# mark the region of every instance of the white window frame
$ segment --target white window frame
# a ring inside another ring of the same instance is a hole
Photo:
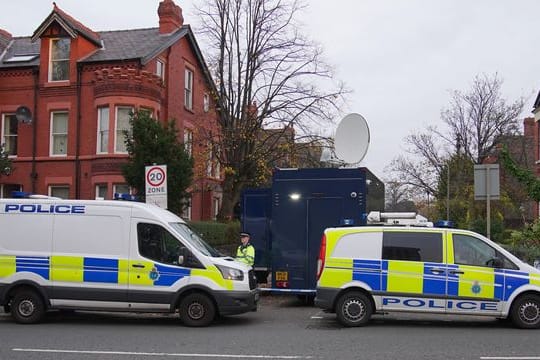
[[[98,114],[97,119],[97,133],[96,154],[104,154],[109,152],[110,130],[110,110],[109,106],[104,106],[102,107],[98,107],[97,110]],[[106,131],[101,128],[102,122],[101,123],[102,117],[102,109],[107,115],[107,127]],[[107,139],[106,143],[104,147],[102,145],[102,139],[105,131],[107,135]]]
[[[7,156],[10,158],[15,158],[17,157],[18,147],[18,129],[17,127],[17,132],[14,134],[6,134],[6,123],[8,119],[8,117],[13,120],[13,117],[17,123],[17,120],[15,116],[15,114],[9,113],[4,113],[2,115],[1,130],[0,128],[1,133],[0,144],[2,144],[6,145],[5,151],[10,155]],[[12,150],[6,146],[13,143],[7,141],[6,137],[14,138],[14,140],[16,150],[14,154],[9,154]]]
[[[158,75],[165,83],[165,62],[160,59],[157,59],[156,62],[156,75]]]
[[[69,199],[70,188],[69,185],[49,185],[48,188],[48,196],[56,196],[54,195],[53,194],[53,189],[67,189],[68,195],[67,197],[61,199]]]
[[[67,156],[68,152],[69,118],[69,111],[51,111],[50,120],[50,147],[49,152],[50,156],[59,157],[63,157]],[[66,114],[66,133],[53,133],[54,126],[55,114]],[[65,153],[58,154],[54,153],[54,144],[55,136],[65,136]]]
[[[71,49],[71,39],[69,38],[52,38],[50,39],[49,50],[49,64],[48,81],[51,82],[56,82],[69,81],[69,65]],[[67,39],[69,41],[69,45],[68,58],[54,59],[53,61],[53,44],[55,41],[59,41],[63,39]],[[53,62],[64,62],[62,61],[67,61],[68,65],[66,77],[65,79],[53,79]]]
[[[184,104],[185,108],[189,110],[193,110],[193,84],[194,74],[193,70],[186,68],[185,71],[185,84],[184,89],[185,93],[184,100]]]
[[[188,204],[188,206],[182,210],[182,214],[181,215],[182,219],[187,220],[191,220],[192,216],[192,195],[189,195]]]
[[[219,211],[221,200],[219,197],[214,197],[213,200],[213,220],[217,220],[217,216]]]
[[[132,190],[127,183],[117,183],[115,184],[113,184],[113,198],[115,193],[121,193],[123,192],[119,192],[118,189],[120,187],[124,187],[124,186],[128,188],[128,192],[131,196]]]
[[[210,98],[208,93],[205,93],[203,96],[203,110],[204,112],[208,112],[210,107]]]
[[[118,118],[119,110],[122,109],[129,109],[130,112],[134,112],[134,107],[132,106],[121,106],[121,105],[115,107],[115,124],[114,128],[115,130],[114,135],[115,133],[114,148],[114,153],[121,154],[126,154],[128,153],[127,148],[125,152],[118,148],[119,143],[118,141],[121,136],[122,138],[122,145],[124,140],[122,132],[124,129],[119,130],[118,125]],[[126,130],[130,130],[129,128]]]
[[[189,157],[192,157],[193,149],[193,131],[190,129],[185,128],[184,131],[184,149],[186,153],[187,153]]]
[[[106,200],[108,197],[108,184],[104,183],[100,183],[102,184],[96,184],[95,187],[95,199],[101,199]],[[105,189],[105,193],[101,197],[100,190],[104,188]]]

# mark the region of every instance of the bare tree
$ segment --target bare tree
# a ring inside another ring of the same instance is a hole
[[[295,141],[306,144],[321,137],[312,134],[320,128],[327,128],[338,108],[337,103],[345,92],[343,85],[334,81],[331,68],[323,62],[321,48],[304,37],[296,20],[304,6],[300,1],[289,0],[204,0],[204,7],[199,7],[203,24],[203,35],[207,41],[209,65],[214,74],[217,86],[216,100],[218,108],[221,133],[218,137],[219,160],[226,173],[223,186],[224,196],[219,218],[231,218],[234,205],[239,199],[242,189],[247,185],[256,185],[256,179],[277,159],[287,156],[289,150],[282,143],[279,136],[266,136],[263,129],[295,129]],[[217,139],[215,134],[208,138]]]
[[[519,132],[519,117],[522,112],[524,104],[524,99],[520,98],[510,103],[502,97],[501,90],[503,82],[495,73],[493,76],[477,75],[474,79],[471,87],[467,92],[453,91],[449,108],[442,109],[441,116],[442,120],[446,126],[443,131],[435,127],[428,127],[425,132],[409,135],[405,140],[408,156],[401,156],[394,159],[390,166],[390,170],[403,182],[420,188],[432,195],[437,195],[437,188],[439,180],[445,176],[448,169],[447,164],[453,156],[457,155],[477,164],[482,163],[484,159],[492,153],[496,144],[496,140],[503,135],[512,135]]]

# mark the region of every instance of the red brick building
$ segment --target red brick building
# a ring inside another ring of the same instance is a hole
[[[115,192],[130,191],[121,173],[121,164],[127,160],[123,131],[129,128],[129,113],[135,110],[146,110],[161,122],[176,118],[181,139],[195,160],[195,175],[191,190],[191,205],[184,215],[194,220],[214,218],[221,199],[220,169],[207,148],[206,134],[217,132],[217,118],[212,98],[214,86],[190,26],[183,24],[182,9],[171,0],[163,0],[158,7],[159,27],[144,29],[94,32],[54,5],[51,13],[36,29],[31,37],[12,37],[6,29],[0,29],[0,95],[1,139],[14,162],[11,175],[0,177],[0,197],[7,197],[13,189],[76,199],[111,198]],[[16,116],[16,110],[24,106],[31,112],[31,121]]]

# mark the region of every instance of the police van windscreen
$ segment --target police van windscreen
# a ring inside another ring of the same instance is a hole
[[[222,256],[218,251],[208,244],[192,229],[188,225],[184,223],[169,223],[172,227],[181,237],[183,239],[188,242],[202,253],[207,256],[218,257]]]

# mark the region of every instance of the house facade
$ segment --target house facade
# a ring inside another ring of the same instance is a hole
[[[155,28],[94,32],[54,4],[52,11],[30,37],[12,37],[6,29],[0,29],[0,100],[1,140],[13,163],[11,175],[0,177],[0,197],[9,197],[12,191],[16,190],[74,199],[112,198],[114,193],[125,193],[131,190],[122,175],[121,168],[128,158],[124,140],[124,130],[129,130],[130,113],[134,111],[147,111],[161,123],[175,118],[180,139],[194,160],[194,180],[189,190],[191,195],[190,205],[183,215],[191,220],[206,220],[214,218],[221,201],[221,171],[209,147],[208,134],[218,134],[217,117],[212,95],[215,88],[190,26],[183,23],[182,9],[171,0],[164,0],[158,6],[159,26]]]

